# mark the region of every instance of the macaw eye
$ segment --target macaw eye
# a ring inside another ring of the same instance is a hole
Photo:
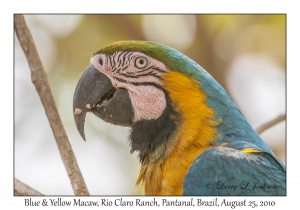
[[[135,63],[136,67],[142,69],[140,68],[144,68],[147,64],[147,59],[143,57],[138,57],[135,61]]]

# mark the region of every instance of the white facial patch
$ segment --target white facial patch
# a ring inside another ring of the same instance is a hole
[[[135,115],[134,118],[134,122],[142,120],[147,120],[156,119],[161,116],[166,106],[166,102],[165,95],[163,91],[151,85],[141,85],[137,86],[133,85],[129,85],[123,84],[122,86],[126,89],[128,90],[134,110]]]

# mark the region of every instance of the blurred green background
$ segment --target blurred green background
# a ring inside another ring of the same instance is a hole
[[[135,182],[138,176],[140,166],[137,157],[137,153],[130,154],[127,138],[128,134],[128,128],[119,127],[105,123],[91,114],[87,115],[85,130],[87,142],[82,141],[73,121],[72,103],[75,86],[82,73],[89,64],[89,60],[93,53],[107,45],[119,40],[145,40],[157,42],[177,49],[197,62],[213,76],[228,92],[254,129],[286,112],[286,81],[285,77],[286,69],[286,15],[280,15],[24,15],[49,78],[52,91],[62,120],[68,135],[82,173],[91,195],[139,195],[143,193],[141,187],[135,187]],[[71,185],[61,159],[51,130],[38,96],[30,78],[30,72],[24,54],[15,35],[15,162],[15,177],[39,191],[47,195],[73,195]],[[286,141],[285,120],[267,130],[260,135],[281,161],[285,164]]]

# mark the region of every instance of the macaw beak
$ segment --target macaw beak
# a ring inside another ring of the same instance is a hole
[[[89,65],[79,80],[75,90],[73,101],[73,110],[75,123],[78,130],[83,139],[85,140],[84,126],[86,114],[87,112],[91,112],[103,120],[109,123],[117,125],[126,126],[130,126],[133,122],[133,118],[134,114],[130,98],[128,91],[125,89],[115,89],[112,84],[109,78],[105,75],[96,69],[95,69],[93,65]]]

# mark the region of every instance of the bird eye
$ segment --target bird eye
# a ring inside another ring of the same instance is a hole
[[[102,67],[103,63],[103,59],[101,57],[99,60],[99,63]]]
[[[136,67],[142,69],[140,68],[144,68],[147,64],[147,59],[143,57],[140,57],[136,59],[135,62]]]

